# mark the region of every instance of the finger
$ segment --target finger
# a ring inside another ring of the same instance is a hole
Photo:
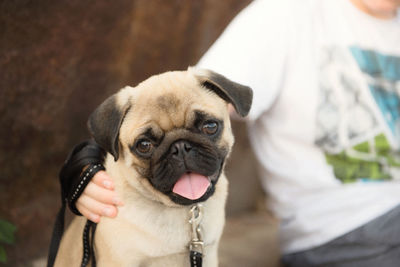
[[[104,204],[123,205],[123,204],[120,198],[116,195],[115,191],[107,189],[104,188],[94,183],[89,183],[85,189],[83,193],[84,194],[95,200]]]
[[[98,171],[94,176],[91,181],[98,185],[108,189],[114,189],[114,185],[113,181],[109,175],[104,171]]]
[[[110,217],[114,217],[116,216],[118,211],[116,207],[112,205],[107,205],[100,202],[90,197],[85,194],[83,194],[78,200],[80,204],[82,204],[83,207],[87,209],[92,213],[99,215]]]
[[[100,222],[100,215],[96,214],[91,212],[81,204],[80,203],[76,203],[76,207],[82,215],[93,222],[97,223]]]

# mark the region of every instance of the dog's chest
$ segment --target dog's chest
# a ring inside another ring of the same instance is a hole
[[[156,207],[152,206],[151,210],[145,203],[138,202],[135,206],[124,207],[120,209],[118,217],[114,219],[108,219],[104,218],[98,226],[96,235],[96,242],[106,243],[105,250],[112,250],[114,255],[109,257],[117,258],[114,261],[127,261],[131,262],[144,261],[150,258],[159,258],[180,255],[186,259],[189,252],[189,244],[191,240],[191,230],[189,208],[180,209]],[[222,232],[224,220],[216,219],[215,214],[215,207],[211,210],[207,207],[209,203],[205,203],[205,213],[201,226],[203,234],[204,242],[206,246],[216,246]],[[99,251],[98,255],[103,255]],[[221,217],[220,213],[217,218]]]
[[[130,255],[136,257],[140,256],[147,257],[161,257],[170,254],[181,253],[186,251],[190,240],[190,229],[185,219],[175,214],[170,214],[166,215],[165,212],[152,212],[150,214],[143,210],[137,210],[133,209],[120,209],[117,219],[104,219],[98,226],[98,232],[102,239],[109,244],[110,247],[119,249],[113,249],[117,253],[123,255]],[[182,221],[177,218],[182,218]]]

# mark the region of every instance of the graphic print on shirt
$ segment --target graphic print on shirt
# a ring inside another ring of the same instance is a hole
[[[400,176],[400,57],[385,55],[375,51],[362,49],[355,47],[348,48],[332,47],[323,50],[320,63],[319,90],[319,100],[317,112],[317,130],[315,143],[324,151],[327,162],[332,165],[336,178],[345,183],[360,181],[377,181],[390,180]]]

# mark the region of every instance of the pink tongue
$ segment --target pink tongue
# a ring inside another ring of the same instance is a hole
[[[191,173],[185,173],[179,179],[174,186],[172,191],[175,193],[188,199],[194,200],[199,198],[203,196],[206,192],[210,184],[208,178],[199,174]]]

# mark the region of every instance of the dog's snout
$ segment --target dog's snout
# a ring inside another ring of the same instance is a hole
[[[171,149],[171,154],[176,157],[182,157],[187,154],[192,150],[192,146],[189,142],[182,140],[180,140],[172,144]]]

